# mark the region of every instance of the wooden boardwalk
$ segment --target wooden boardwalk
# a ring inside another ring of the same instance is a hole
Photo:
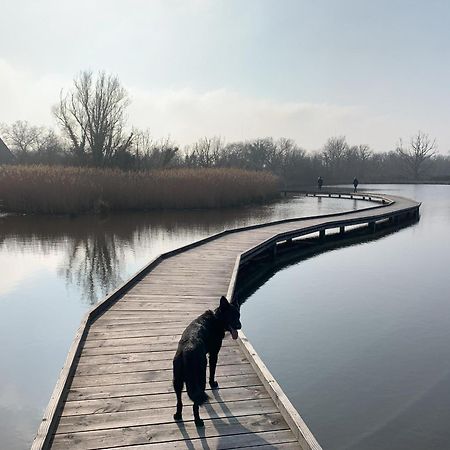
[[[241,331],[237,342],[226,337],[219,359],[216,376],[221,389],[209,392],[211,399],[200,411],[206,427],[198,430],[192,420],[192,409],[185,393],[184,423],[175,423],[172,418],[176,401],[171,384],[173,358],[179,338],[186,325],[205,310],[216,308],[221,294],[232,298],[239,267],[264,251],[276,253],[277,244],[317,232],[322,237],[327,229],[338,229],[343,234],[347,225],[368,224],[373,231],[377,222],[388,220],[395,223],[404,218],[418,217],[419,204],[403,198],[370,196],[378,205],[354,212],[284,221],[225,232],[160,256],[92,310],[81,324],[34,442],[33,449],[111,449],[146,450],[179,448],[198,449],[267,448],[320,450],[320,446]]]

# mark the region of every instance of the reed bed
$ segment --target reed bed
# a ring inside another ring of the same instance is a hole
[[[105,211],[118,211],[166,209],[220,208],[266,201],[277,196],[278,186],[277,178],[266,172],[256,172],[237,169],[176,169],[139,172],[127,172],[115,169],[108,169],[44,166],[2,166],[0,170],[0,209],[8,212],[42,214],[64,214],[97,213]]]

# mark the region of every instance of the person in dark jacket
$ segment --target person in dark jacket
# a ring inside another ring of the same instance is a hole
[[[317,180],[318,188],[320,191],[321,189],[323,184],[323,180],[321,176],[319,176]]]
[[[359,183],[358,179],[355,177],[353,181],[354,190],[355,194],[357,191],[357,187]]]

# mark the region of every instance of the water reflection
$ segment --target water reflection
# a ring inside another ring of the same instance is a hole
[[[58,262],[57,274],[65,280],[67,288],[79,291],[84,302],[91,305],[116,287],[130,274],[151,257],[208,235],[230,228],[308,214],[324,214],[340,210],[357,208],[358,202],[348,200],[340,203],[332,199],[322,204],[322,199],[299,197],[283,200],[268,206],[224,210],[220,211],[166,211],[155,213],[129,214],[120,214],[102,217],[94,216],[83,216],[74,218],[62,217],[51,218],[43,216],[7,216],[0,218],[0,249],[13,254],[36,254],[48,256],[63,253]]]
[[[450,262],[450,237],[448,233],[450,221],[450,186],[405,186],[371,186],[370,189],[412,198],[422,202],[420,222],[412,226],[378,240],[332,251],[287,267],[276,273],[249,297],[241,314],[246,334],[324,448],[340,450],[373,450],[377,449],[416,450],[430,449],[443,450],[450,448],[450,412],[448,343],[450,339],[450,312],[448,270]]]

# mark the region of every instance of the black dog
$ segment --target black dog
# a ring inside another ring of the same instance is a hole
[[[209,352],[209,360],[210,370],[209,383],[212,389],[218,389],[218,384],[215,380],[215,372],[218,355],[226,331],[230,332],[234,340],[239,336],[237,330],[241,328],[239,309],[234,304],[230,304],[226,298],[222,296],[220,300],[220,306],[214,311],[208,310],[189,324],[183,333],[178,345],[177,351],[173,361],[173,384],[177,397],[177,408],[173,418],[178,421],[182,419],[182,391],[185,382],[189,398],[194,402],[193,409],[196,427],[203,427],[204,424],[199,415],[199,407],[209,398],[205,392],[206,382],[207,355]]]

